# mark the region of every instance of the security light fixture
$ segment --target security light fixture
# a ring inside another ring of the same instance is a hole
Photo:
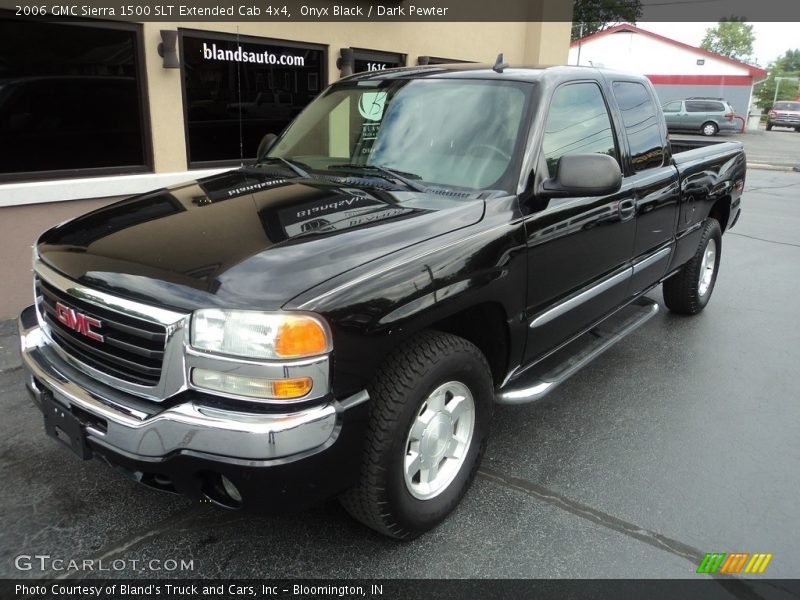
[[[173,30],[160,30],[162,41],[158,46],[158,53],[163,59],[163,68],[179,68],[180,66],[177,50],[177,46],[178,32]]]
[[[354,64],[355,60],[353,48],[341,48],[340,53],[340,58],[337,59],[336,65],[340,72],[340,77],[345,77],[354,74]]]

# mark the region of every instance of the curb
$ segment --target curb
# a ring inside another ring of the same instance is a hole
[[[750,169],[776,171],[791,172],[800,171],[800,165],[791,166],[789,165],[775,165],[764,163],[755,163],[747,162],[747,168]]]

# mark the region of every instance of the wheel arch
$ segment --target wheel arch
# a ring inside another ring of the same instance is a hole
[[[484,355],[490,367],[495,386],[499,385],[503,380],[509,368],[511,346],[510,341],[511,334],[509,330],[505,308],[498,302],[483,302],[463,309],[428,325],[427,329],[449,333],[463,338],[475,345]]]
[[[711,206],[708,217],[716,219],[719,223],[723,233],[727,230],[729,222],[731,211],[732,200],[730,196],[725,196],[719,199]]]

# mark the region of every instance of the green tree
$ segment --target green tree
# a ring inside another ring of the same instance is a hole
[[[800,71],[800,50],[795,49],[793,50],[788,50],[780,57],[776,60],[774,64],[783,71],[792,72]]]
[[[636,23],[637,19],[641,16],[642,9],[640,0],[574,0],[573,8],[572,39],[574,40],[597,32],[622,22]]]
[[[716,27],[708,28],[701,43],[701,48],[745,62],[751,59],[755,37],[753,33],[753,26],[746,23],[742,18],[731,16],[720,21]]]
[[[769,75],[767,80],[755,87],[756,104],[765,111],[771,107],[775,98],[776,88],[778,91],[777,100],[793,100],[800,95],[800,50],[795,49],[787,51],[768,66]],[[788,78],[780,81],[780,87],[778,87],[778,78]]]

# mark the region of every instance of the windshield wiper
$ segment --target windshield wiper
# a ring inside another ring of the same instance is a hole
[[[351,163],[353,164],[340,164],[328,166],[331,169],[355,169],[372,170],[377,171],[390,178],[397,180],[413,190],[423,193],[428,193],[429,189],[421,183],[412,179],[422,179],[419,175],[396,170],[391,168],[378,165],[362,165]]]
[[[257,166],[267,161],[275,161],[283,163],[295,173],[299,176],[305,178],[312,178],[312,175],[305,170],[299,165],[297,161],[294,161],[280,157],[263,157],[257,162]]]

